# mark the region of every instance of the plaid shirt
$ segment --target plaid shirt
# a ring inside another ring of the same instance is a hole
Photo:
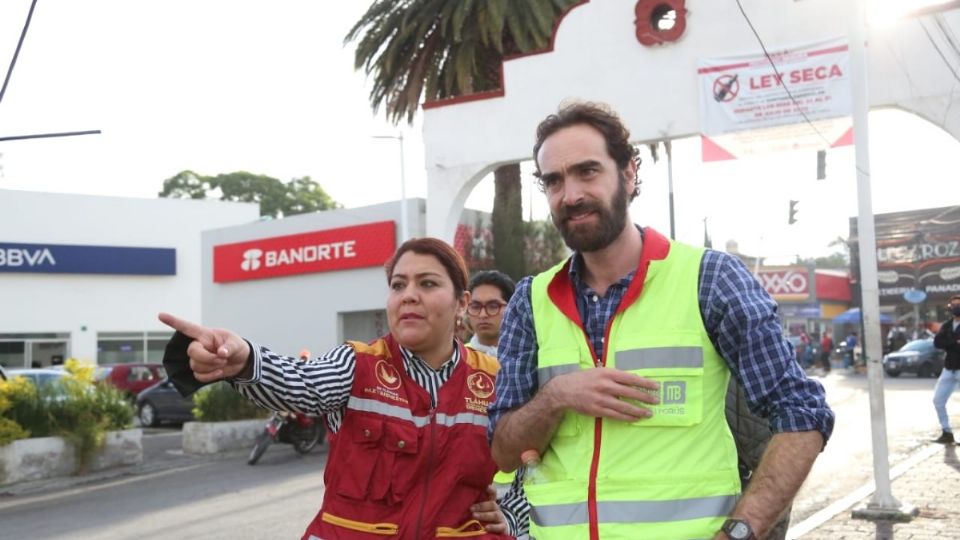
[[[826,402],[824,388],[818,381],[807,378],[797,362],[791,345],[784,338],[778,317],[776,304],[740,260],[726,253],[707,250],[701,262],[698,291],[699,305],[703,323],[711,342],[726,362],[732,374],[743,387],[750,409],[755,415],[766,418],[775,433],[818,430],[826,441],[832,432],[835,416]],[[537,390],[537,342],[531,306],[531,276],[520,281],[505,311],[498,346],[501,369],[496,380],[497,400],[490,409],[488,434],[491,439],[497,422],[504,413],[528,402]],[[612,285],[602,297],[585,284],[581,278],[583,261],[579,254],[575,254],[569,270],[585,332],[598,358],[602,357],[605,326],[622,299],[633,276],[633,271]]]

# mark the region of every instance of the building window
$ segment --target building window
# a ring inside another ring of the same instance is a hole
[[[54,365],[63,364],[65,358],[69,357],[69,333],[62,333],[12,334],[0,334],[0,364],[4,367],[22,368],[27,367],[48,367]]]
[[[166,344],[173,334],[168,332],[99,332],[98,337],[98,364],[139,363],[161,363]]]
[[[349,340],[364,341],[371,341],[380,337],[389,332],[385,310],[372,310],[368,311],[344,312],[339,313],[339,341]]]

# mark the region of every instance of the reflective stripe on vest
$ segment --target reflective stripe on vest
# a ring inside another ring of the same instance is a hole
[[[663,347],[659,348],[638,349],[617,351],[615,355],[616,368],[622,370],[632,370],[662,368],[703,368],[704,364],[703,350],[699,347]]]
[[[598,521],[602,523],[640,523],[687,520],[705,518],[721,515],[728,515],[734,508],[738,498],[733,495],[688,499],[657,501],[602,501],[597,503]],[[538,525],[544,527],[588,524],[587,503],[572,503],[570,504],[542,505],[530,509],[530,519]]]
[[[695,347],[663,347],[659,348],[626,350],[616,352],[615,359],[617,368],[623,370],[631,370],[661,368],[703,368],[703,352],[701,348]],[[580,367],[575,363],[560,365],[555,365],[538,369],[538,386],[542,387],[552,379],[558,376],[578,371]]]
[[[348,401],[347,408],[359,411],[374,413],[413,423],[418,428],[426,426],[430,423],[430,416],[414,416],[408,408],[386,404],[379,401],[351,396]],[[464,412],[453,415],[438,413],[435,416],[437,424],[448,428],[458,424],[464,424],[487,427],[489,420],[487,416],[473,413]]]

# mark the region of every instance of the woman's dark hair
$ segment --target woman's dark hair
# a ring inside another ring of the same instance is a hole
[[[462,257],[453,247],[440,239],[428,237],[407,240],[399,247],[391,258],[386,262],[385,267],[388,284],[399,258],[407,252],[412,252],[423,255],[430,255],[436,258],[445,269],[454,286],[455,295],[458,299],[467,288],[467,280],[468,270]]]
[[[486,270],[484,271],[478,271],[471,279],[467,289],[472,293],[477,286],[484,285],[492,285],[500,290],[502,299],[506,302],[510,300],[515,289],[515,282],[507,275],[502,272],[495,270]]]
[[[562,105],[558,112],[547,117],[537,127],[535,145],[533,149],[533,156],[537,169],[535,174],[539,178],[540,172],[537,155],[545,140],[559,130],[577,125],[587,125],[597,130],[604,137],[607,151],[616,164],[619,170],[623,171],[632,160],[639,167],[640,163],[639,150],[629,142],[630,134],[616,113],[604,104],[589,102],[575,102]],[[630,195],[631,202],[639,193],[641,181],[638,173],[634,181],[634,188]]]

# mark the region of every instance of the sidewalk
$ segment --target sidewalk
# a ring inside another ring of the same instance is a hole
[[[836,540],[897,539],[960,539],[960,446],[930,444],[919,449],[902,463],[891,469],[892,495],[903,504],[908,504],[919,508],[919,515],[906,524],[884,521],[874,522],[851,518],[852,510],[865,506],[872,496],[873,486],[867,486],[792,528],[788,538]]]

